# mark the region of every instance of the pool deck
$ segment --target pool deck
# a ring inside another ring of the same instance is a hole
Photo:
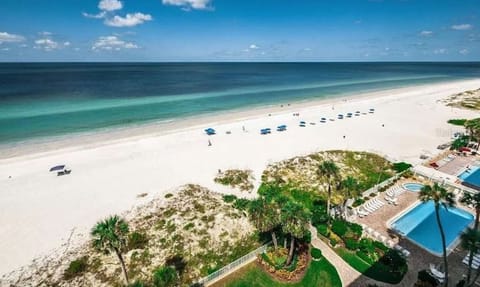
[[[355,218],[355,222],[368,226],[409,251],[411,253],[408,259],[409,269],[402,282],[395,286],[411,286],[416,282],[418,270],[429,269],[429,264],[442,265],[443,259],[432,254],[405,238],[403,238],[393,231],[389,229],[388,224],[415,205],[418,201],[418,192],[411,192],[407,191],[398,196],[398,205],[394,205],[386,204],[374,213],[362,218]],[[467,273],[467,266],[461,262],[467,253],[458,246],[448,255],[450,284],[453,286],[461,279],[463,275]],[[465,206],[459,205],[458,207],[466,210],[473,214],[475,213],[472,209]],[[384,202],[385,193],[382,193],[377,197]],[[402,180],[398,185],[414,181],[412,180]]]

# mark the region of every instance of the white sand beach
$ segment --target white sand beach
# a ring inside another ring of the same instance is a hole
[[[294,104],[288,106],[237,113],[201,120],[192,125],[161,131],[152,126],[142,132],[135,130],[135,136],[107,139],[105,135],[89,138],[96,143],[71,140],[66,144],[51,143],[51,151],[36,154],[30,146],[27,154],[0,159],[0,255],[0,276],[25,265],[33,259],[60,248],[71,237],[79,242],[88,239],[88,232],[95,222],[108,215],[123,212],[160,194],[165,194],[183,184],[192,183],[201,185],[215,191],[251,197],[255,195],[233,190],[214,183],[213,179],[218,169],[247,168],[253,170],[258,185],[263,169],[272,162],[320,150],[345,149],[375,152],[395,161],[406,161],[414,164],[419,163],[421,154],[434,155],[439,144],[449,141],[452,133],[464,129],[447,124],[447,120],[453,118],[470,118],[478,116],[477,112],[448,107],[437,101],[452,94],[480,87],[480,79],[426,85],[372,93],[358,98],[336,100],[325,102]],[[48,169],[56,164],[66,164],[73,170],[70,175],[58,177]],[[366,113],[351,118],[337,119],[337,115],[357,112]],[[208,127],[216,128],[217,134],[209,137],[202,131]],[[260,136],[259,129],[270,127],[273,133]],[[276,127],[282,124],[288,125],[287,131],[277,132]],[[3,150],[3,156],[19,152]],[[306,121],[306,127],[298,127],[301,120]],[[319,123],[321,117],[328,118],[326,123]],[[140,193],[148,193],[147,197],[137,198]],[[375,108],[374,114],[368,113],[369,108]],[[208,146],[209,138],[213,146]]]

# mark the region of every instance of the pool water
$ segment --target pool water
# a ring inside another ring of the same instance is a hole
[[[426,203],[421,203],[392,223],[391,227],[399,233],[428,251],[440,257],[443,254],[440,233],[436,219],[434,203],[431,201]],[[474,219],[473,215],[459,208],[449,207],[447,211],[443,205],[440,209],[440,219],[445,233],[447,249],[452,249],[455,241],[459,237],[461,233]]]
[[[423,184],[417,183],[407,183],[402,186],[407,190],[414,192],[419,192],[424,186]]]
[[[459,175],[458,176],[459,179],[464,180],[474,173],[476,173],[479,169],[480,171],[480,166],[474,166],[472,167],[471,167],[467,170],[466,170]]]
[[[480,191],[480,167],[476,166],[478,167],[473,167],[459,175],[458,177],[463,180],[462,184],[476,189]]]

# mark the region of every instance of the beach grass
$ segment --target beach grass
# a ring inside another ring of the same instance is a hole
[[[290,286],[294,287],[309,286],[338,287],[342,286],[340,278],[334,266],[323,257],[318,261],[312,261],[304,277],[300,282],[292,283],[288,283],[280,282],[274,279],[254,263],[250,264],[222,280],[211,286],[218,287],[285,287]]]

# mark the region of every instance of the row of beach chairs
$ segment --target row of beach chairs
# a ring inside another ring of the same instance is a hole
[[[478,253],[473,256],[472,267],[472,268],[476,270],[477,269],[480,267],[480,253],[479,255]],[[462,262],[467,265],[468,265],[469,260],[470,258],[470,254],[467,254],[463,260]]]
[[[386,237],[386,236],[382,235],[377,231],[369,227],[364,224],[360,224],[362,227],[365,235],[373,239],[381,242],[390,248],[392,248],[400,252],[404,257],[408,257],[410,254],[410,252],[404,248],[399,245],[397,245],[391,240]]]
[[[362,207],[358,209],[358,215],[361,217],[363,217],[375,212],[375,211],[379,209],[386,204],[382,201],[377,198],[374,198],[370,200],[362,205]]]

